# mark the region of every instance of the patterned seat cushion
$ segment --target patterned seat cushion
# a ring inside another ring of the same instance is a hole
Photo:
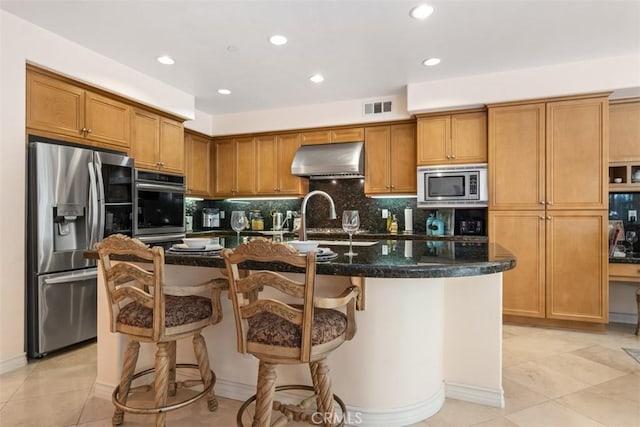
[[[286,347],[301,347],[302,328],[272,313],[263,312],[248,319],[249,327],[247,337],[248,341],[262,344]],[[325,309],[315,308],[314,315],[312,333],[312,345],[316,345],[328,342],[340,336],[345,332],[347,325],[347,321],[346,317],[342,312],[331,309]]]
[[[212,312],[211,301],[207,298],[193,295],[189,296],[181,296],[165,295],[165,327],[173,327],[188,324],[211,317]],[[117,322],[125,325],[144,328],[153,328],[153,310],[145,307],[136,302],[131,302],[123,307],[120,311],[117,317]]]

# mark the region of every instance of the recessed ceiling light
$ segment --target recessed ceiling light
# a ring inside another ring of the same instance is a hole
[[[309,80],[315,83],[322,83],[320,82],[324,81],[324,77],[320,74],[315,74],[311,76],[310,75]]]
[[[424,60],[423,63],[424,66],[433,66],[438,64],[442,61],[438,58],[431,58]]]
[[[278,46],[286,44],[288,40],[287,39],[285,36],[281,35],[274,35],[269,38],[270,43]]]
[[[218,94],[224,95],[228,95],[231,94],[231,91],[227,89],[219,89],[217,90]]]
[[[410,12],[410,16],[411,16],[416,19],[425,19],[430,16],[433,12],[433,8],[432,7],[427,5],[428,4],[423,4],[413,8]]]
[[[165,55],[157,57],[157,61],[162,64],[167,65],[171,65],[175,63],[174,59],[167,55]]]

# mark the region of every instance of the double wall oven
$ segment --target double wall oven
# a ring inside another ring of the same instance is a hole
[[[133,224],[134,236],[146,243],[159,245],[172,243],[180,241],[185,235],[185,176],[139,170],[135,170],[135,212]]]

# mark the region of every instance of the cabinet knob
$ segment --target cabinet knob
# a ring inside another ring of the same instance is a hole
[[[451,159],[455,159],[457,157],[455,155],[451,155]]]
[[[85,131],[88,133],[91,133],[92,131],[93,130],[89,128]]]
[[[542,205],[545,205],[546,202],[544,201],[540,201],[541,206]]]
[[[446,156],[447,159],[451,159],[451,156],[449,155]]]
[[[82,133],[86,133],[87,132],[87,128],[83,127],[81,130]]]
[[[546,218],[547,220],[551,220],[553,218],[551,216],[547,216]]]
[[[547,201],[546,204],[548,205],[552,205],[552,202]]]
[[[539,216],[540,219],[543,220],[546,218],[543,216]]]

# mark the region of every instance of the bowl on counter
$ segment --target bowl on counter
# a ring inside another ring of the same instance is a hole
[[[287,242],[287,243],[295,248],[298,252],[302,253],[306,253],[314,250],[318,247],[319,243],[318,241],[307,241],[294,240]]]
[[[184,244],[188,247],[193,248],[201,247],[202,248],[206,247],[206,245],[211,243],[211,239],[209,238],[183,238],[182,240]]]

